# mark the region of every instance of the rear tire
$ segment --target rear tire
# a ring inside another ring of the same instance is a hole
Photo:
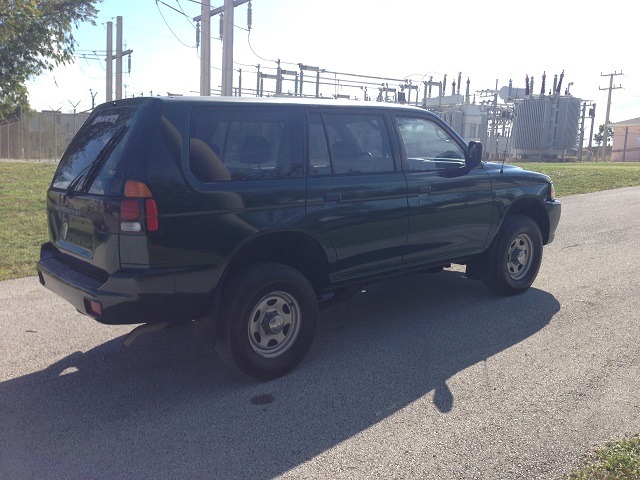
[[[514,295],[526,291],[533,283],[538,273],[541,263],[543,246],[541,233],[537,223],[528,217],[520,215],[514,215],[506,218],[502,227],[492,246],[488,260],[489,269],[484,283],[498,295]]]
[[[225,284],[219,302],[218,332],[215,350],[227,365],[255,378],[263,380],[279,377],[293,370],[303,359],[311,345],[318,317],[318,302],[314,289],[306,277],[296,270],[286,265],[274,263],[263,263],[242,269]]]

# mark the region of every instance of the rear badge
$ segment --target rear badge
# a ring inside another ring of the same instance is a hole
[[[63,216],[62,222],[62,226],[60,238],[62,241],[66,241],[66,238],[68,233],[69,227],[69,222],[68,217],[65,213]]]

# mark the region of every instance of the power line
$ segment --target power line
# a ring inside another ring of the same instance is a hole
[[[167,27],[171,32],[178,42],[179,42],[184,46],[188,48],[197,48],[194,46],[188,45],[181,40],[180,39],[175,33],[165,18],[160,8],[159,3],[161,3],[171,9],[177,12],[182,14],[180,11],[162,1],[163,0],[156,0],[156,6],[164,22]]]
[[[181,5],[179,0],[176,0],[176,2],[180,10],[180,13],[185,17],[189,24],[192,28],[196,28],[193,24],[190,18],[184,11],[184,10]]]
[[[100,65],[104,72],[105,71],[106,73],[106,68],[102,63],[101,61],[100,64]],[[105,50],[105,54],[106,56],[106,52]],[[96,53],[95,50],[94,53]],[[97,57],[97,54],[96,55]]]
[[[192,3],[194,3],[200,6],[204,5],[203,4],[202,2],[195,0],[186,0],[189,1]]]
[[[159,3],[161,3],[167,7],[168,8],[180,14],[183,14],[183,12],[168,4],[161,0],[156,0],[156,5]]]
[[[405,80],[390,78],[364,75],[348,73],[325,70],[325,73],[329,73],[331,74],[345,76],[349,76],[361,78],[374,79],[395,82],[401,82]]]
[[[97,60],[101,61],[105,59],[104,58],[100,56],[95,55],[83,54],[77,54],[73,56],[78,59],[91,60]]]
[[[102,77],[94,77],[90,75],[86,72],[83,69],[80,65],[81,64],[77,64],[78,69],[82,72],[83,75],[88,78],[92,80],[102,80]]]
[[[234,65],[235,65],[243,67],[256,68],[257,66],[253,64],[247,64],[239,62],[238,62],[234,60]],[[270,67],[263,67],[266,68],[274,69],[276,68]]]
[[[266,59],[257,54],[252,47],[250,37],[251,37],[251,33],[250,30],[247,36],[248,44],[248,45],[252,53],[259,59],[263,61],[277,63],[277,61],[275,60],[270,59]]]

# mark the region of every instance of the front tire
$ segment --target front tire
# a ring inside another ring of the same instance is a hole
[[[491,249],[489,261],[489,271],[484,283],[496,293],[502,295],[514,295],[526,291],[533,283],[538,273],[541,264],[543,247],[542,236],[537,223],[528,217],[520,215],[514,215],[506,218],[504,223]]]
[[[303,359],[311,345],[318,317],[318,303],[315,291],[306,277],[291,267],[275,263],[263,263],[242,269],[225,284],[220,300],[216,350],[223,361],[230,366],[255,378],[264,380],[279,377],[293,370]]]

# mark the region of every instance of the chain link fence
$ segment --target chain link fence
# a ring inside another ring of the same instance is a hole
[[[26,160],[44,162],[57,162],[77,131],[86,120],[89,115],[88,113],[63,113],[55,111],[28,112],[19,117],[4,119],[0,122],[0,159],[11,160]]]

